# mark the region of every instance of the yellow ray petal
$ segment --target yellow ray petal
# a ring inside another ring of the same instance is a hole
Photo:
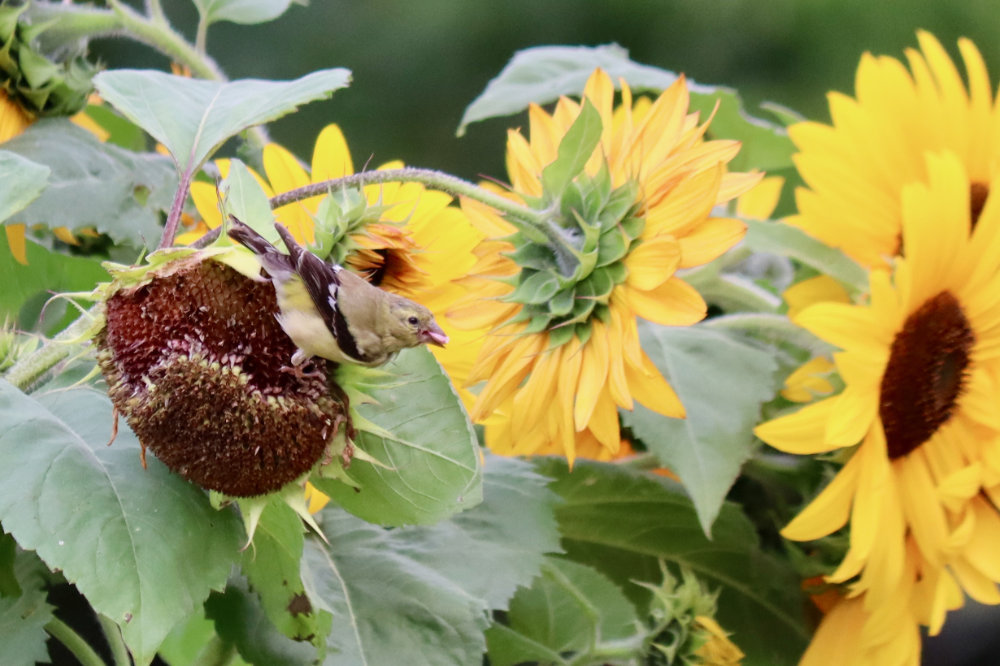
[[[679,278],[673,277],[651,291],[635,289],[626,284],[619,287],[629,306],[638,316],[655,323],[674,326],[685,326],[694,324],[704,319],[707,309],[705,301],[695,289]]]
[[[836,444],[831,444],[826,440],[825,435],[828,423],[833,415],[836,404],[836,396],[806,406],[791,414],[782,416],[757,426],[754,430],[754,434],[763,441],[773,447],[786,452],[804,455],[827,452],[840,447]]]
[[[817,539],[832,533],[845,525],[849,516],[853,498],[857,487],[860,470],[860,461],[852,457],[820,494],[787,525],[780,533],[786,538],[799,541],[807,541]]]

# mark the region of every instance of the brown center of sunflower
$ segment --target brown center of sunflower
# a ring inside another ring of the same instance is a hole
[[[890,460],[908,454],[929,439],[952,415],[965,384],[974,334],[957,298],[947,290],[925,301],[909,318],[893,340],[890,356],[881,384],[879,411],[885,432]]]
[[[973,182],[970,187],[970,210],[972,227],[974,228],[984,207],[989,194],[989,187],[986,183]]]

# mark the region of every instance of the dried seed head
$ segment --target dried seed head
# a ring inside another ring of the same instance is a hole
[[[271,283],[250,280],[228,266],[196,255],[167,264],[141,285],[119,288],[106,301],[106,325],[96,338],[99,363],[107,381],[111,399],[143,444],[172,470],[201,486],[233,496],[251,496],[269,493],[304,474],[319,460],[344,417],[341,404],[329,396],[324,361],[316,358],[317,373],[304,376],[287,371],[295,347],[276,321],[277,304]]]

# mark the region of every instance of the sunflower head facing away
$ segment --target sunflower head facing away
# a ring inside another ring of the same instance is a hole
[[[529,109],[530,139],[513,130],[508,135],[507,165],[513,192],[505,194],[537,211],[535,221],[502,218],[485,205],[462,201],[471,221],[486,237],[477,248],[478,265],[462,283],[468,290],[468,301],[450,310],[456,325],[489,330],[465,382],[471,384],[486,380],[472,410],[474,419],[487,422],[487,440],[501,453],[563,452],[572,460],[579,447],[589,455],[621,447],[616,407],[632,409],[634,399],[661,413],[679,418],[685,414],[677,396],[639,346],[636,317],[667,325],[688,325],[703,319],[707,305],[698,293],[674,274],[678,269],[700,265],[718,257],[741,239],[746,229],[739,220],[712,217],[712,210],[755,185],[759,174],[727,173],[726,165],[740,149],[737,142],[705,140],[708,123],[688,111],[688,90],[683,76],[653,101],[643,98],[633,102],[629,87],[622,81],[622,104],[614,108],[614,83],[599,69],[587,81],[582,103],[562,97],[551,114],[536,105]],[[517,423],[518,436],[507,426]]]

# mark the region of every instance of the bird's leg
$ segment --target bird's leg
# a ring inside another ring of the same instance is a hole
[[[349,443],[356,439],[357,433],[350,417],[350,402],[348,394],[335,382],[331,382],[329,387],[331,392],[341,403],[343,407],[344,421],[346,428],[346,435]]]
[[[311,379],[326,379],[325,373],[318,369],[311,356],[308,356],[302,349],[297,349],[291,357],[291,365],[286,365],[281,368],[281,372],[288,372],[294,375],[298,380]]]

